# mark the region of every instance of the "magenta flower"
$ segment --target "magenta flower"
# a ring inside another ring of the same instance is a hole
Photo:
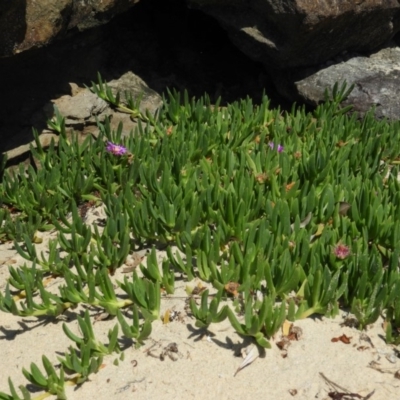
[[[350,248],[347,246],[343,244],[340,243],[336,245],[333,251],[336,257],[342,260],[346,258],[350,255]]]
[[[127,153],[127,149],[123,146],[115,144],[114,144],[111,142],[107,142],[106,152],[107,151],[117,156],[121,156]]]
[[[278,144],[277,148],[277,152],[279,153],[283,152],[284,148],[281,144]],[[269,142],[268,144],[271,149],[273,150],[275,148],[275,144],[273,142]]]

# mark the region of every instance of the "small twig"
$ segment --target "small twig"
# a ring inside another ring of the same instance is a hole
[[[160,343],[156,342],[154,343],[147,349],[143,350],[143,353],[147,354],[148,356],[149,354],[151,349],[152,349],[158,344]]]
[[[371,339],[367,334],[363,333],[360,336],[360,340],[363,340],[370,344],[372,348],[376,348],[375,347]]]
[[[330,397],[334,400],[350,400],[355,398],[358,399],[362,400],[366,400],[370,399],[375,392],[375,390],[374,390],[364,397],[359,394],[355,393],[351,393],[350,391],[343,387],[337,384],[328,378],[321,372],[320,371],[320,376],[325,380],[328,385],[329,385],[336,390],[335,391],[329,393],[329,397]],[[338,388],[341,392],[337,391]]]
[[[320,376],[332,387],[335,389],[339,389],[344,392],[349,393],[350,393],[350,391],[332,381],[328,378],[321,372],[320,371]]]
[[[371,368],[381,373],[388,373],[392,374],[399,369],[397,367],[389,368],[381,368],[377,362],[373,361],[371,361],[368,365],[367,367]]]

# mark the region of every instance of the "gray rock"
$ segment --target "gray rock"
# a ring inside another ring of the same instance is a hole
[[[99,132],[97,125],[97,121],[104,122],[107,116],[110,121],[110,125],[112,129],[116,130],[120,122],[123,124],[124,133],[128,135],[130,131],[134,131],[137,125],[137,121],[130,118],[130,114],[122,112],[113,107],[86,88],[80,88],[75,84],[70,84],[72,94],[63,96],[47,104],[43,110],[49,119],[53,117],[55,105],[58,109],[60,113],[64,118],[67,130],[73,130],[78,131],[83,135],[91,134],[97,136]],[[125,92],[131,93],[133,98],[141,97],[140,110],[144,113],[147,111],[154,115],[156,111],[162,104],[161,96],[147,86],[143,80],[129,71],[117,79],[106,83],[112,90],[115,96],[119,90],[122,102],[124,102]]]
[[[156,111],[162,104],[161,96],[156,92],[148,87],[148,86],[140,77],[129,71],[116,80],[113,80],[108,83],[108,86],[113,89],[114,94],[119,91],[121,95],[121,99],[125,101],[125,93],[127,92],[131,94],[133,98],[137,98],[141,97],[140,111],[144,113],[148,110],[153,116]]]
[[[109,108],[107,102],[99,98],[98,96],[87,89],[83,89],[73,96],[65,95],[45,106],[45,112],[50,119],[53,116],[54,104],[65,118],[66,127],[75,129],[79,129],[89,124],[96,124],[96,118],[102,120],[101,115],[105,110]]]
[[[251,58],[261,62],[268,68],[288,68],[315,65],[334,57],[345,50],[364,52],[370,51],[387,42],[400,30],[400,2],[396,0],[280,0],[188,0],[189,6],[199,9],[216,18],[227,31],[232,41],[246,54]]]
[[[71,82],[71,95],[64,95],[52,101],[45,106],[43,111],[49,120],[54,116],[54,106],[56,106],[61,114],[65,119],[67,135],[76,134],[79,142],[83,142],[86,137],[90,135],[97,137],[99,133],[99,129],[97,125],[97,120],[103,122],[108,117],[110,121],[110,126],[112,130],[116,130],[119,124],[123,123],[123,129],[122,136],[126,136],[134,132],[137,125],[137,119],[132,120],[129,114],[113,108],[107,102],[103,100],[86,88],[82,88]],[[146,83],[140,78],[131,72],[127,72],[118,79],[113,80],[106,84],[113,90],[114,96],[119,90],[124,99],[124,92],[128,91],[132,93],[133,97],[141,96],[142,100],[140,105],[140,109],[144,114],[146,110],[153,115],[162,104],[162,100],[160,95],[148,87]],[[14,164],[14,161],[23,162],[26,166],[29,165],[30,155],[30,145],[36,146],[35,140],[27,144],[22,145],[5,153],[10,165]],[[47,148],[53,139],[56,145],[58,142],[58,135],[48,129],[44,129],[39,135],[39,140],[43,148]],[[42,111],[38,114],[42,115]]]
[[[17,174],[19,169],[18,164],[12,161],[17,160],[25,165],[26,169],[30,163],[30,150],[31,146],[36,147],[38,146],[34,140],[27,144],[22,145],[9,151],[5,153],[7,160],[11,165],[9,168],[10,171],[15,171]],[[38,139],[42,148],[47,149],[50,145],[53,140],[56,145],[59,139],[58,136],[51,132],[46,130],[42,132]]]
[[[292,96],[292,100],[299,98],[314,106],[318,104],[324,100],[324,94],[326,89],[330,90],[336,82],[346,81],[348,85],[356,85],[344,104],[352,104],[361,117],[372,107],[375,107],[375,118],[387,118],[391,120],[400,120],[400,98],[398,94],[400,87],[400,47],[388,47],[366,57],[356,57],[344,62],[335,64],[311,74],[295,82],[294,86],[295,90],[290,95],[288,90],[281,87],[281,92],[288,96]]]
[[[36,143],[37,142],[33,141],[32,142],[28,144],[22,145],[14,149],[7,152],[6,153],[8,159],[12,159],[18,157],[23,154],[28,152],[30,150],[30,146],[37,147]],[[58,143],[58,136],[53,133],[49,131],[45,131],[39,136],[39,140],[41,147],[45,149],[49,147],[52,140],[56,143]]]
[[[49,43],[55,38],[64,36],[68,31],[75,30],[80,31],[106,23],[114,16],[125,11],[135,4],[140,0],[113,0],[91,1],[59,0],[42,0],[38,1],[24,0],[1,0],[0,5],[0,57],[10,56],[35,47],[40,47]]]

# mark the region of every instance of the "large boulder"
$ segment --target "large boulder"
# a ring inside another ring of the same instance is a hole
[[[346,50],[365,52],[370,51],[387,42],[400,30],[400,2],[396,0],[244,0],[187,0],[190,6],[201,10],[216,18],[227,31],[232,41],[246,54],[254,60],[260,61],[268,68],[289,68],[319,64]]]
[[[113,0],[91,1],[59,0],[1,0],[0,5],[0,57],[10,56],[34,47],[40,47],[49,43],[56,37],[60,37],[72,30],[85,30],[106,23],[115,15],[125,11],[135,4],[140,0]]]
[[[400,98],[398,94],[400,86],[400,47],[393,44],[369,55],[348,56],[344,55],[328,62],[323,66],[300,69],[291,73],[283,71],[276,75],[275,84],[282,95],[293,101],[299,100],[315,106],[324,101],[326,88],[330,92],[336,82],[342,83],[346,80],[348,87],[354,84],[354,88],[343,105],[351,104],[361,118],[372,108],[375,108],[375,117],[379,119],[386,118],[390,120],[400,120]]]

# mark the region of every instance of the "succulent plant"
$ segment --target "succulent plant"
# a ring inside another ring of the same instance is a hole
[[[349,307],[363,329],[383,314],[386,318],[386,341],[398,344],[400,283],[398,267],[400,242],[399,123],[376,121],[371,112],[360,121],[340,104],[352,88],[336,85],[326,101],[311,112],[294,106],[290,112],[271,109],[266,95],[258,105],[246,99],[221,107],[212,104],[207,96],[197,100],[185,93],[167,92],[163,105],[154,116],[140,110],[140,99],[114,92],[99,75],[98,83],[92,83],[91,90],[118,110],[126,112],[139,121],[136,133],[124,137],[122,124],[114,131],[109,120],[98,122],[100,135],[80,143],[75,135],[66,131],[64,118],[57,109],[47,125],[59,135],[57,145],[53,142],[44,150],[34,130],[33,165],[11,172],[1,163],[0,200],[0,241],[14,240],[16,251],[28,262],[19,268],[9,267],[10,278],[4,293],[0,293],[0,310],[21,316],[54,317],[81,304],[91,307],[100,307],[119,322],[109,333],[109,345],[97,341],[88,313],[78,319],[83,337],[77,336],[64,324],[64,331],[75,344],[60,360],[62,368],[58,373],[45,357],[43,363],[47,376],[34,365],[23,373],[31,382],[63,399],[64,373],[76,373],[73,383],[80,384],[101,365],[102,357],[121,350],[118,343],[119,325],[123,335],[139,346],[151,335],[151,322],[159,318],[163,292],[174,294],[176,275],[188,281],[199,278],[211,286],[201,294],[200,304],[191,298],[190,307],[197,326],[205,329],[227,318],[239,335],[251,337],[259,346],[266,347],[286,319],[291,321],[315,314],[335,316],[340,306]],[[121,282],[114,278],[128,256],[144,246],[150,249],[147,260]],[[88,225],[81,210],[88,203],[104,208],[106,217],[102,224]],[[37,252],[38,232],[55,228],[59,235],[49,243],[48,252]],[[55,276],[65,279],[56,295],[45,288],[47,280]],[[0,392],[0,399],[20,399],[10,380],[11,395]],[[166,249],[166,256],[160,261],[156,255],[159,248]],[[128,323],[122,312],[123,308],[132,313],[132,321]],[[20,387],[24,399],[30,399],[27,389]]]

